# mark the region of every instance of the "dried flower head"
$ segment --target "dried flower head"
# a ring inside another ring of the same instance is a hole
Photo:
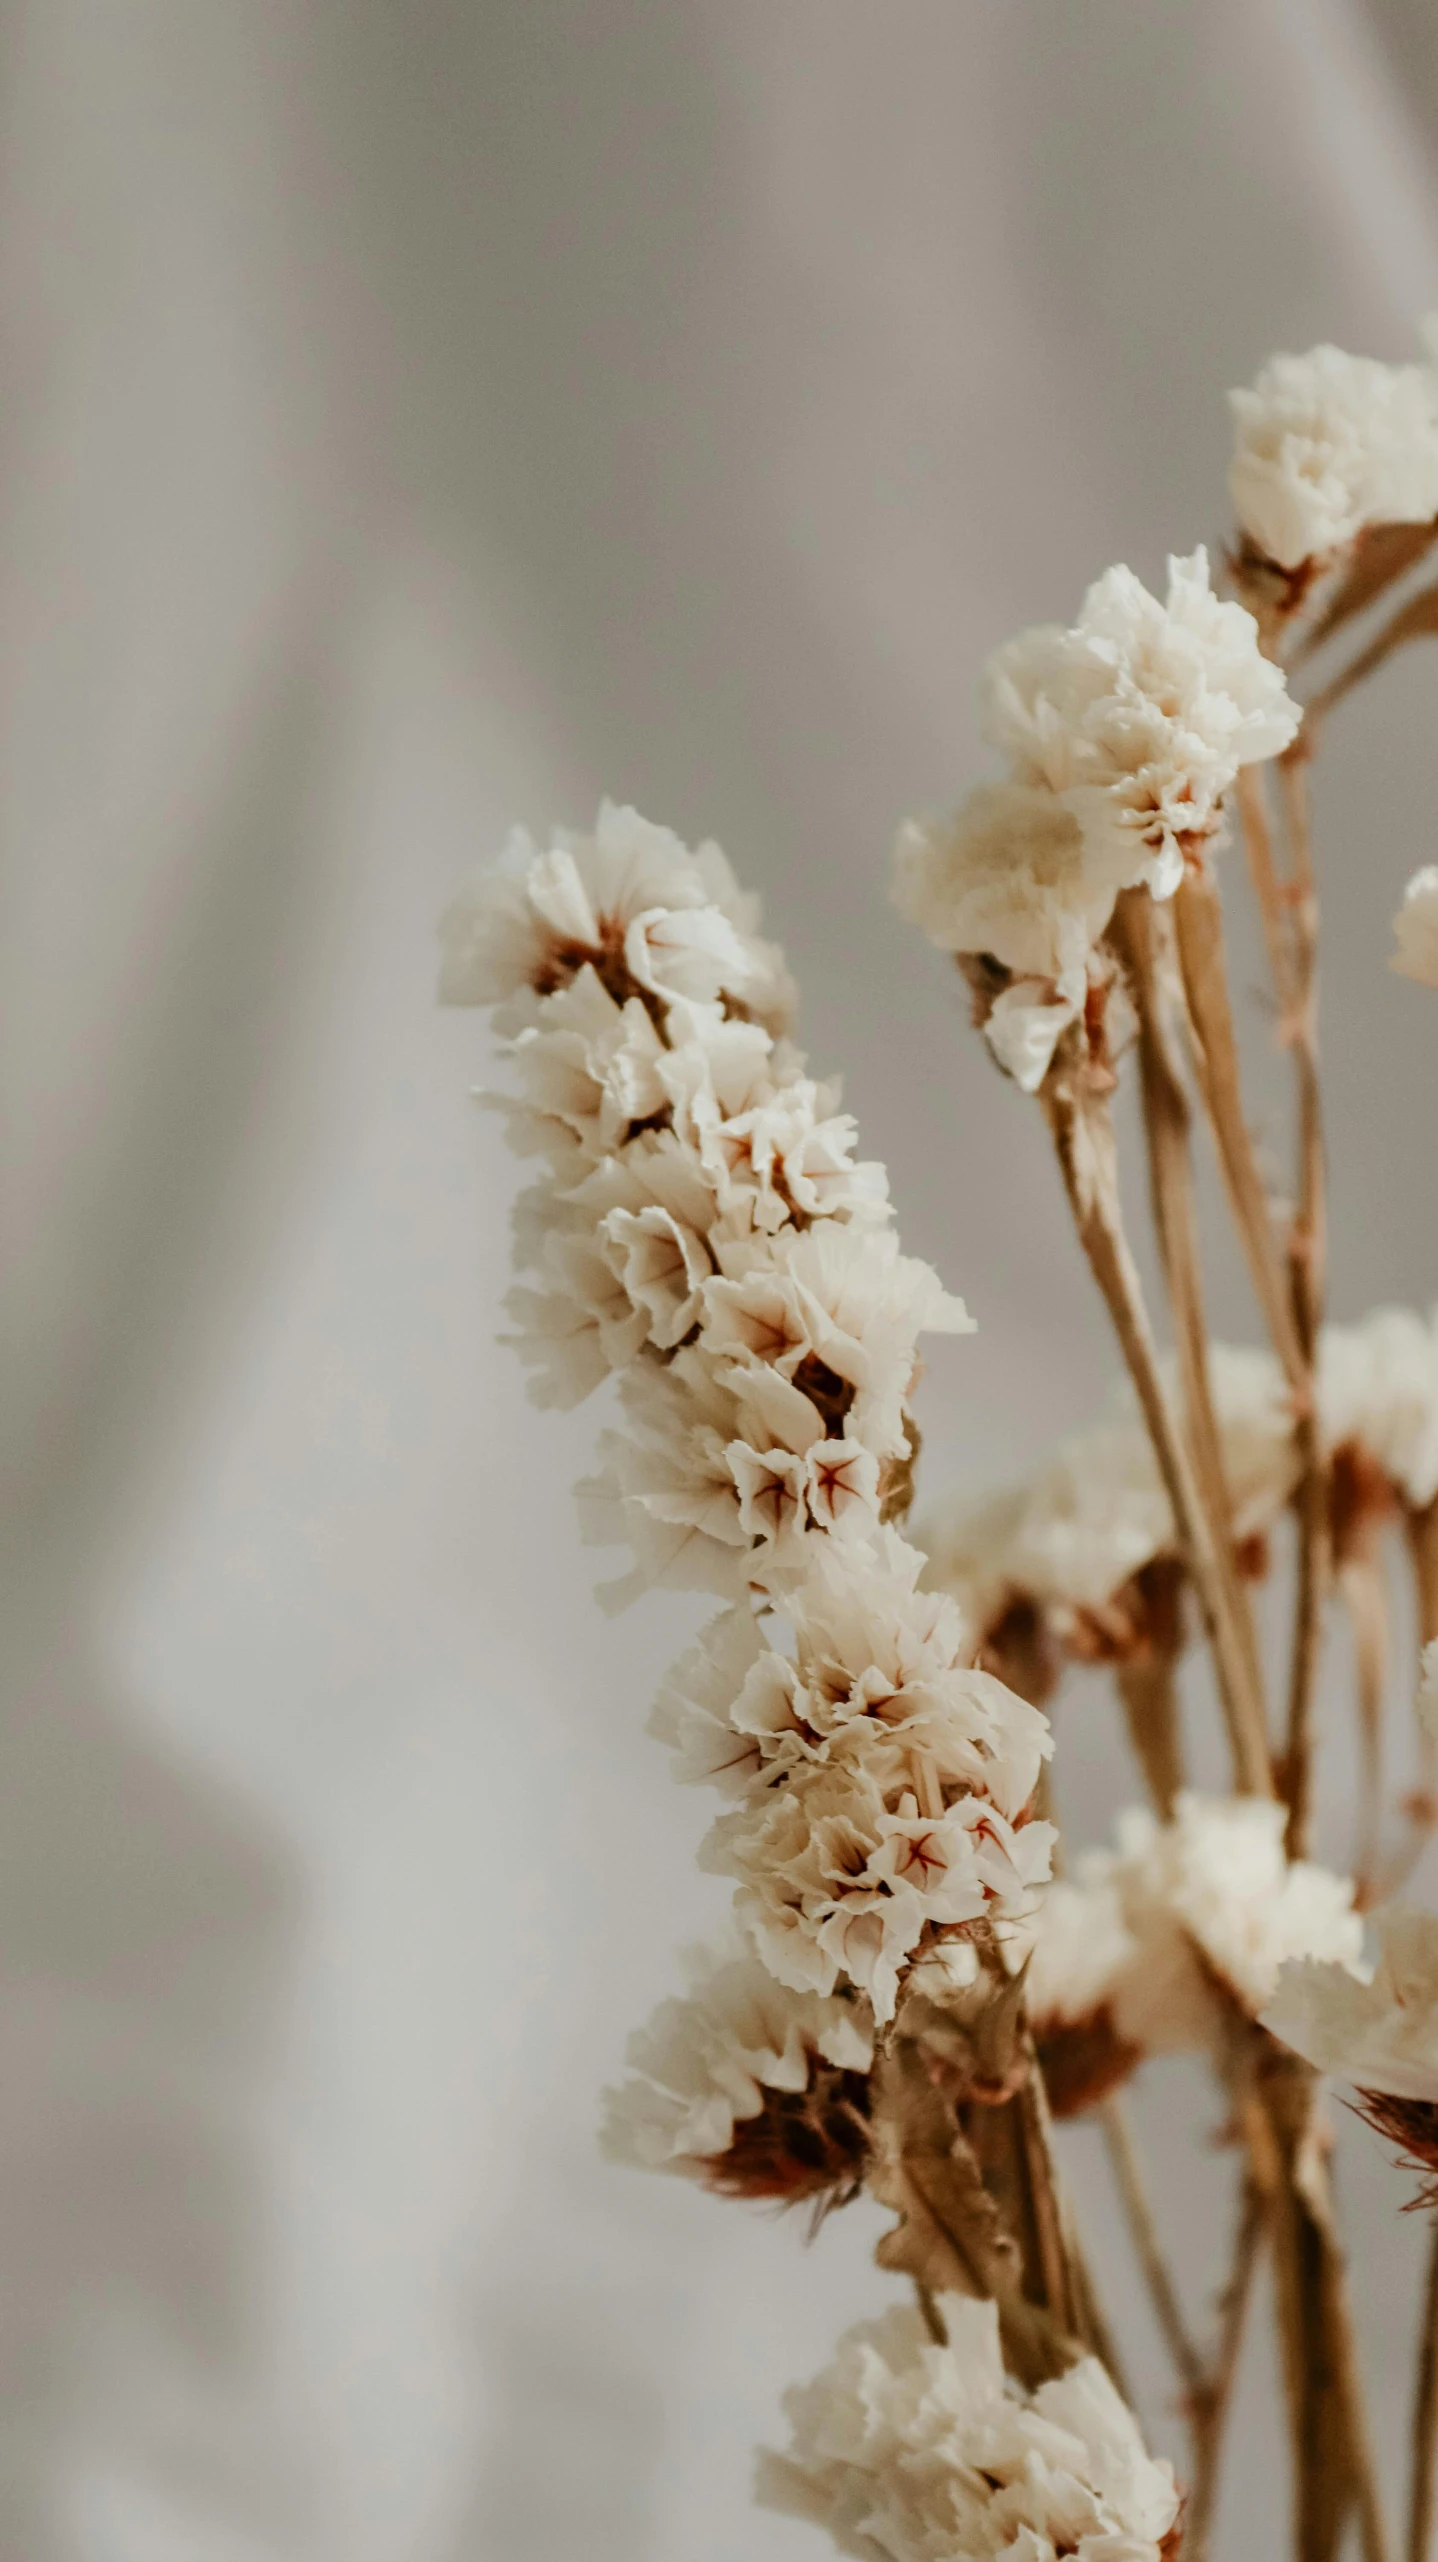
[[[1034,1885],[1048,1875],[1052,1828],[1029,1819],[1029,1804],[1051,1739],[1043,1716],[969,1661],[969,1633],[952,1601],[916,1588],[923,1559],[893,1531],[881,1531],[868,1549],[854,1552],[816,1542],[783,1608],[794,1639],[791,1655],[744,1606],[721,1616],[676,1666],[659,1694],[650,1728],[676,1752],[679,1776],[716,1785],[737,1802],[712,1830],[704,1859],[739,1882],[738,1912],[768,1966],[785,1983],[827,1994],[844,1977],[865,1989],[880,2021],[893,2017],[903,1970],[939,1933],[1028,1910]]]
[[[518,1205],[515,1256],[528,1277],[510,1297],[540,1402],[569,1405],[618,1372],[624,1428],[603,1436],[600,1473],[579,1490],[586,1537],[631,1545],[635,1568],[608,1589],[616,1605],[655,1582],[715,1592],[737,1604],[675,1670],[656,1716],[686,1776],[714,1781],[736,1799],[706,1855],[738,1885],[738,1907],[755,1947],[790,1990],[822,1996],[857,1985],[888,2019],[906,1966],[941,1933],[1017,1908],[1048,1870],[1050,1831],[1026,1818],[1047,1731],[1037,1712],[971,1665],[970,1637],[953,1605],[915,1590],[921,1559],[885,1526],[910,1484],[917,1437],[907,1412],[921,1333],[970,1331],[970,1319],[928,1266],[898,1251],[882,1167],[855,1160],[855,1124],[755,1011],[774,1011],[786,976],[714,847],[692,855],[664,830],[606,806],[592,838],[562,838],[545,854],[523,837],[447,923],[446,992],[495,1005],[522,1088],[506,1105],[511,1137],[547,1169]],[[755,1612],[786,1612],[797,1653],[769,1644]]]
[[[1141,1650],[1149,1634],[1143,1577],[1155,1564],[1177,1555],[1172,1513],[1146,1429],[1125,1391],[1096,1423],[1059,1444],[1022,1484],[989,1496],[954,1498],[922,1516],[918,1535],[930,1558],[926,1580],[952,1593],[987,1647],[1016,1605],[1034,1608],[1061,1647],[1084,1659]],[[1210,1376],[1238,1542],[1260,1540],[1280,1514],[1296,1483],[1297,1465],[1291,1409],[1278,1363],[1266,1352],[1212,1346]]]
[[[1403,902],[1393,921],[1395,948],[1390,965],[1394,971],[1431,988],[1438,988],[1438,866],[1428,865],[1416,872],[1406,887]]]
[[[1424,521],[1438,513],[1438,379],[1428,365],[1393,366],[1321,344],[1302,355],[1276,354],[1261,370],[1252,387],[1230,392],[1236,438],[1228,482],[1240,526],[1258,550],[1287,570],[1329,554],[1370,525]]]
[[[1160,898],[1170,895],[1182,877],[1184,857],[1222,826],[1222,803],[1241,766],[1279,753],[1295,736],[1301,714],[1286,693],[1282,672],[1261,654],[1256,623],[1241,606],[1214,597],[1202,547],[1186,559],[1171,558],[1166,602],[1159,602],[1126,567],[1112,568],[1089,589],[1075,627],[1042,626],[1021,634],[993,657],[984,676],[982,711],[984,734],[1009,760],[1015,781],[1055,791],[1078,819],[1098,886],[1146,884]]]
[[[1342,1971],[1361,1967],[1362,1930],[1350,1882],[1309,1861],[1288,1861],[1283,1847],[1285,1809],[1255,1797],[1211,1799],[1184,1792],[1166,1825],[1139,1808],[1120,1815],[1117,1851],[1090,1853],[1079,1862],[1073,1883],[1048,1890],[1033,1924],[1028,2003],[1040,2044],[1053,2043],[1069,2078],[1079,2081],[1080,2054],[1087,2055],[1089,2083],[1066,2107],[1087,2104],[1122,2074],[1121,2051],[1138,2056],[1215,2049],[1235,2012],[1254,2018],[1270,2002],[1283,1964],[1299,1955],[1330,1961]],[[1081,2029],[1085,2036],[1064,2056],[1064,2033]]]
[[[1362,2115],[1423,2174],[1422,2205],[1438,2203],[1438,1916],[1393,1907],[1377,1919],[1381,1953],[1371,1980],[1333,1963],[1308,1962],[1285,1965],[1276,1994],[1263,2013],[1264,2027],[1321,2071],[1350,2082],[1359,2092]]]
[[[1028,2399],[1003,2371],[995,2305],[947,2295],[940,2304],[948,2342],[936,2346],[916,2311],[895,2309],[844,2334],[831,2367],[784,2398],[792,2436],[787,2454],[762,2453],[757,2477],[760,2501],[825,2526],[841,2551],[863,2562],[987,2562],[1059,2562],[1158,2562],[1178,2517],[1179,2499],[1170,2465],[1147,2456],[1135,2421],[1097,2361],[1085,2359]]]
[[[829,1998],[784,1987],[734,1935],[720,1949],[687,1952],[688,1997],[666,2001],[628,2044],[631,2079],[605,2094],[604,2150],[608,2159],[694,2178],[724,2194],[783,2203],[838,2204],[852,2196],[862,2179],[869,2134],[869,2071],[873,2057],[873,2014],[863,1997]]]

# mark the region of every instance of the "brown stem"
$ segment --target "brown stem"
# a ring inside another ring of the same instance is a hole
[[[1353,1868],[1356,1901],[1362,1910],[1373,1906],[1380,1867],[1383,1784],[1383,1712],[1388,1683],[1389,1654],[1386,1580],[1380,1556],[1371,1544],[1345,1559],[1336,1579],[1352,1632],[1355,1660],[1360,1750],[1360,1777]]]
[[[1183,1773],[1176,1664],[1171,1654],[1158,1653],[1115,1664],[1115,1684],[1124,1713],[1129,1739],[1158,1814],[1167,1822],[1183,1784]]]
[[[1388,2562],[1388,2548],[1362,2392],[1343,2256],[1336,2236],[1323,2130],[1317,2116],[1319,2079],[1301,2060],[1270,2042],[1259,2051],[1255,2086],[1248,2115],[1252,2166],[1272,2210],[1278,2306],[1295,2481],[1296,2554],[1299,2562],[1337,2562],[1347,2519],[1356,2510],[1365,2562]]]
[[[1406,2562],[1429,2562],[1438,2464],[1438,2334],[1438,2225],[1429,2248],[1412,2416],[1412,2464]]]
[[[1172,943],[1172,917],[1143,891],[1126,892],[1118,902],[1110,933],[1127,966],[1138,1013],[1140,1073],[1154,1222],[1173,1319],[1185,1425],[1197,1483],[1207,1516],[1229,1609],[1248,1656],[1249,1683],[1263,1714],[1263,1678],[1251,1608],[1235,1564],[1232,1507],[1210,1381],[1199,1228],[1192,1167],[1190,1108],[1163,1005],[1160,960],[1163,947]]]
[[[1031,2039],[1027,2040],[1029,2070],[1014,2104],[1017,2111],[1036,2247],[1037,2270],[1044,2306],[1063,2330],[1076,2333],[1080,2327],[1073,2279],[1066,2242],[1065,2222],[1052,2139],[1052,2129],[1040,2067]]]
[[[1229,1607],[1211,1535],[1188,1458],[1164,1389],[1138,1276],[1123,1228],[1112,1127],[1104,1097],[1051,1079],[1044,1100],[1078,1234],[1109,1311],[1147,1425],[1172,1509],[1183,1559],[1199,1601],[1213,1655],[1239,1787],[1253,1794],[1273,1794],[1261,1705],[1253,1693],[1246,1653]]]
[[[1312,1387],[1325,1290],[1326,1244],[1326,1175],[1317,1050],[1317,976],[1318,920],[1307,797],[1305,751],[1280,760],[1279,775],[1291,856],[1289,891],[1293,961],[1291,1039],[1298,1084],[1299,1126],[1298,1198],[1288,1249],[1292,1306],[1306,1373],[1306,1392],[1299,1401],[1297,1435],[1301,1472],[1296,1504],[1299,1529],[1298,1571],[1284,1766],[1284,1793],[1290,1809],[1288,1840],[1291,1856],[1304,1855],[1312,1828],[1315,1687],[1322,1640],[1322,1618],[1329,1573],[1329,1513],[1325,1462]]]
[[[1244,2179],[1235,2241],[1229,2272],[1218,2302],[1219,2330],[1218,2347],[1197,2408],[1194,2431],[1196,2455],[1193,2486],[1183,2516],[1183,2551],[1185,2562],[1204,2562],[1218,2487],[1222,2449],[1237,2376],[1252,2285],[1268,2213],[1264,2196],[1250,2173]]]
[[[1239,1057],[1229,995],[1220,906],[1215,885],[1207,871],[1189,869],[1174,898],[1175,923],[1194,1046],[1197,1082],[1213,1132],[1235,1222],[1257,1296],[1287,1380],[1297,1396],[1308,1394],[1306,1366],[1274,1234],[1268,1194],[1258,1167],[1243,1110]]]
[[[1204,2363],[1187,2327],[1169,2266],[1165,2257],[1132,2131],[1121,2099],[1115,2094],[1105,2102],[1100,2113],[1105,2143],[1131,2237],[1153,2308],[1176,2372],[1192,2407],[1203,2393],[1208,2380]]]

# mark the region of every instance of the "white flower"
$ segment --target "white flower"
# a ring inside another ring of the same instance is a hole
[[[638,990],[656,999],[756,995],[769,964],[732,916],[738,893],[716,847],[693,856],[673,834],[642,819],[636,811],[604,803],[590,838],[559,832],[552,848],[542,853],[524,830],[516,831],[498,864],[452,904],[442,923],[441,997],[445,1002],[500,1007],[500,1028],[513,1030],[532,1017],[534,998],[548,998],[588,965],[618,1000]]]
[[[824,1398],[825,1419],[886,1459],[906,1446],[903,1405],[914,1375],[918,1337],[925,1331],[969,1332],[974,1326],[961,1302],[947,1294],[929,1265],[901,1255],[893,1231],[823,1221],[805,1231],[718,1247],[721,1275],[704,1286],[701,1344],[712,1361],[770,1369],[811,1396]]]
[[[1169,896],[1182,877],[1185,846],[1220,829],[1223,798],[1242,765],[1280,753],[1296,733],[1301,713],[1287,696],[1282,673],[1261,654],[1255,622],[1241,607],[1213,596],[1203,549],[1170,561],[1167,601],[1161,605],[1126,567],[1112,568],[1088,590],[1076,627],[1041,626],[1018,636],[988,662],[982,696],[984,734],[1010,761],[1015,780],[1056,792],[1079,820],[1098,885],[1146,883],[1157,897]]]
[[[1318,1405],[1325,1443],[1333,1450],[1354,1442],[1374,1461],[1409,1506],[1422,1510],[1438,1493],[1438,1306],[1425,1318],[1398,1306],[1376,1309],[1358,1325],[1325,1327],[1319,1348]]]
[[[1302,355],[1277,354],[1264,366],[1252,387],[1230,392],[1236,439],[1228,482],[1240,525],[1262,552],[1287,570],[1337,549],[1370,524],[1423,521],[1438,512],[1438,381],[1426,365],[1392,366],[1321,344]]]
[[[1130,1809],[1119,1820],[1119,1848],[1111,1863],[1095,1865],[1095,1882],[1115,1884],[1139,1955],[1115,1983],[1110,2003],[1120,2036],[1154,2054],[1207,2046],[1219,2024],[1209,1979],[1216,1978],[1242,2010],[1256,2016],[1271,1998],[1283,1963],[1300,1954],[1356,1969],[1362,1962],[1362,1921],[1354,1909],[1352,1883],[1308,1861],[1288,1862],[1284,1851],[1285,1809],[1275,1801],[1250,1797],[1211,1800],[1186,1792],[1178,1798],[1173,1822],[1162,1826],[1144,1810]]]
[[[609,2159],[697,2178],[738,2193],[787,2199],[817,2194],[855,2180],[867,2149],[866,2095],[861,2084],[873,2061],[874,2016],[863,1997],[828,1998],[784,1987],[734,1936],[716,1950],[692,1949],[686,1956],[687,1997],[666,2001],[628,2044],[629,2081],[605,2094],[604,2152]]]
[[[717,1619],[665,1681],[650,1726],[675,1751],[680,1777],[711,1782],[740,1802],[711,1832],[705,1863],[738,1881],[740,1917],[781,1981],[828,1994],[843,1975],[869,1992],[879,2018],[892,2017],[903,1970],[929,1931],[1026,1911],[1033,1886],[1048,1875],[1053,1830],[1026,1817],[1049,1739],[1046,1719],[990,1675],[970,1667],[964,1622],[949,1599],[917,1590],[920,1556],[885,1530],[850,1552],[823,1536],[811,1537],[783,1607],[794,1639],[792,1655],[773,1642],[774,1624],[738,1607]]]
[[[1135,2421],[1096,2359],[1085,2359],[1029,2399],[1003,2370],[995,2305],[954,2296],[941,2299],[947,2346],[933,2344],[916,2309],[896,2308],[845,2333],[830,2368],[784,2397],[792,2437],[787,2454],[762,2453],[757,2481],[760,2501],[825,2526],[841,2550],[863,2562],[1086,2562],[1154,2562],[1179,2513],[1179,2497],[1170,2465],[1147,2456]]]
[[[1125,1389],[1099,1421],[1057,1445],[1026,1482],[990,1495],[950,1499],[920,1523],[920,1539],[929,1556],[928,1581],[955,1594],[975,1628],[985,1632],[1018,1598],[1041,1606],[1063,1639],[1081,1638],[1135,1573],[1176,1548],[1172,1515],[1148,1434]],[[1270,1353],[1215,1345],[1210,1348],[1210,1379],[1237,1539],[1251,1538],[1270,1528],[1292,1492],[1298,1471],[1292,1417],[1280,1368]]]
[[[599,1589],[604,1606],[617,1610],[654,1585],[735,1596],[746,1584],[746,1541],[728,1449],[735,1437],[737,1402],[701,1355],[687,1347],[665,1365],[651,1358],[635,1363],[621,1381],[621,1401],[629,1430],[600,1436],[600,1470],[576,1488],[582,1534],[589,1545],[631,1545],[637,1558],[633,1572]]]
[[[1310,1962],[1286,1965],[1275,1996],[1263,2012],[1263,2025],[1320,2070],[1348,2080],[1363,2090],[1389,2094],[1399,2099],[1438,2105],[1438,1916],[1392,1908],[1379,1918],[1380,1960],[1370,1983],[1339,1964]]]
[[[1051,790],[1019,782],[978,788],[949,821],[909,822],[901,831],[894,850],[893,896],[901,912],[944,951],[997,961],[1013,981],[997,993],[984,1022],[985,1033],[1000,1062],[1026,1091],[1035,1091],[1047,1072],[1057,1041],[1083,1008],[1090,948],[1108,922],[1122,877],[1119,867],[1094,860],[1074,812]]]
[[[1116,1987],[1140,1958],[1140,1944],[1126,1918],[1121,1883],[1111,1863],[1101,1860],[1085,1862],[1081,1882],[1058,1878],[1044,1890],[1028,1933],[1020,1933],[1020,1949],[1026,1938],[1030,1951],[1025,1987],[1027,2008],[1039,2040],[1054,2029],[1089,2021],[1110,2007]]]
[[[1438,988],[1438,866],[1428,865],[1416,872],[1405,889],[1403,903],[1393,921],[1396,946],[1390,965],[1394,971],[1431,988]]]

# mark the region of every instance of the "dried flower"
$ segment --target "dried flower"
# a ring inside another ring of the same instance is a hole
[[[1256,623],[1241,606],[1214,597],[1202,547],[1186,559],[1170,559],[1167,601],[1160,604],[1124,566],[1111,569],[1089,589],[1075,627],[1043,626],[1023,633],[993,656],[985,673],[982,704],[984,736],[1009,759],[1015,781],[1055,791],[1077,818],[1098,888],[1146,883],[1158,898],[1172,894],[1182,876],[1185,852],[1221,828],[1223,799],[1241,766],[1279,753],[1295,736],[1301,714],[1286,694],[1282,672],[1261,654]]]
[[[711,1831],[705,1863],[739,1882],[738,1911],[770,1969],[785,1983],[827,1994],[842,1977],[865,1988],[881,2021],[893,2016],[903,1969],[939,1931],[1024,1912],[1048,1869],[1053,1831],[1027,1814],[1049,1738],[1046,1720],[991,1676],[970,1666],[968,1632],[952,1601],[916,1588],[922,1559],[893,1531],[881,1531],[867,1548],[851,1552],[815,1539],[784,1608],[795,1642],[792,1656],[769,1641],[746,1607],[722,1615],[676,1666],[659,1694],[650,1728],[676,1752],[679,1776],[711,1782],[740,1801]]]
[[[1032,1931],[1028,2000],[1040,2045],[1062,2031],[1084,2027],[1096,2049],[1113,2042],[1137,2056],[1213,2049],[1222,2039],[1230,2006],[1252,2018],[1271,2000],[1281,1965],[1301,1954],[1351,1970],[1361,1965],[1362,1929],[1350,1882],[1308,1861],[1287,1861],[1283,1845],[1286,1811],[1273,1801],[1251,1797],[1210,1799],[1185,1792],[1167,1825],[1138,1808],[1120,1815],[1117,1851],[1089,1853],[1078,1865],[1075,1880],[1044,1895]]]
[[[845,2333],[830,2368],[784,2397],[792,2436],[787,2454],[762,2453],[757,2477],[760,2501],[825,2526],[842,2552],[870,2562],[952,2562],[953,2557],[1012,2562],[1156,2562],[1177,2520],[1179,2499],[1170,2465],[1147,2456],[1136,2423],[1099,2363],[1087,2358],[1028,2399],[1003,2371],[995,2306],[948,2295],[941,2306],[948,2344],[933,2344],[917,2311],[896,2308]]]
[[[1414,2204],[1438,2205],[1438,1916],[1392,1907],[1377,1919],[1381,1953],[1371,1980],[1328,1962],[1285,1965],[1275,1997],[1263,2013],[1263,2025],[1320,2071],[1349,2081],[1358,2090],[1363,2116],[1422,2174],[1424,2185]]]
[[[719,1949],[687,1951],[688,1997],[664,2002],[628,2045],[631,2080],[605,2094],[604,2152],[615,2161],[687,2175],[725,2194],[785,2202],[845,2199],[862,2177],[868,2139],[868,2075],[873,2057],[873,2014],[863,1997],[826,1998],[784,1987],[734,1936]]]
[[[1394,971],[1431,988],[1438,988],[1438,866],[1428,865],[1417,871],[1408,883],[1401,906],[1392,923],[1396,946],[1390,964]]]
[[[516,1212],[516,1259],[529,1274],[510,1300],[541,1403],[572,1404],[617,1371],[625,1428],[603,1436],[600,1472],[579,1490],[585,1536],[631,1544],[636,1566],[605,1594],[616,1606],[654,1582],[715,1592],[737,1604],[675,1668],[655,1714],[685,1777],[712,1780],[737,1799],[705,1854],[737,1883],[739,1914],[772,1971],[794,1991],[828,1997],[841,1982],[864,1989],[882,2019],[893,2016],[904,1968],[940,1934],[1022,1907],[1049,1865],[1050,1829],[1026,1818],[1048,1730],[1035,1711],[971,1664],[970,1637],[952,1603],[916,1591],[921,1558],[883,1525],[911,1472],[916,1439],[906,1413],[923,1331],[967,1332],[972,1321],[927,1265],[900,1254],[881,1166],[855,1161],[856,1128],[792,1046],[750,1015],[775,997],[784,974],[715,848],[694,854],[632,812],[604,808],[592,839],[562,838],[543,855],[524,837],[447,924],[446,991],[496,1005],[524,1090],[508,1107],[511,1136],[548,1167]],[[758,1628],[755,1603],[782,1606],[796,1638],[792,1660]]]
[[[1331,1450],[1355,1443],[1410,1508],[1423,1509],[1438,1493],[1438,1306],[1425,1317],[1396,1306],[1377,1309],[1357,1325],[1325,1327],[1321,1341],[1318,1374],[1318,1404],[1324,1439]]]
[[[1350,1966],[1311,1959],[1285,1964],[1277,1990],[1262,2013],[1264,2027],[1322,2071],[1345,2079],[1362,2089],[1438,2106],[1438,1916],[1392,1907],[1377,1918],[1381,1956],[1370,1981]]]
[[[1146,1429],[1125,1391],[1096,1423],[1059,1444],[1026,1482],[993,1495],[952,1499],[924,1516],[918,1534],[930,1558],[926,1579],[955,1595],[971,1623],[988,1638],[1018,1602],[1037,1606],[1061,1643],[1080,1655],[1124,1651],[1127,1641],[1142,1636],[1142,1610],[1135,1615],[1131,1586],[1147,1567],[1177,1551],[1171,1509]],[[1292,1492],[1298,1470],[1291,1411],[1278,1363],[1266,1352],[1212,1346],[1210,1375],[1237,1540],[1253,1540],[1270,1528]]]
[[[1253,386],[1228,394],[1235,421],[1235,446],[1228,482],[1240,525],[1258,550],[1287,570],[1329,554],[1370,525],[1424,521],[1438,512],[1438,379],[1428,365],[1392,366],[1321,344],[1302,355],[1277,354],[1262,368]]]
[[[1057,1040],[1083,1008],[1091,947],[1108,922],[1121,881],[1118,870],[1094,861],[1074,812],[1051,790],[1022,782],[981,787],[948,822],[909,822],[900,833],[894,852],[893,893],[896,905],[939,949],[999,964],[1009,983],[993,988],[983,1029],[1001,1063],[1025,1090],[1035,1091],[1047,1072]]]

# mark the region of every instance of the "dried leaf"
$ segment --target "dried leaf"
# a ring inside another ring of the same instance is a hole
[[[937,2297],[953,2292],[996,2301],[1006,2365],[1030,2388],[1065,2371],[1084,2350],[1022,2292],[1022,2257],[950,2102],[934,2085],[915,2046],[900,2040],[879,2065],[875,2098],[875,2144],[868,2182],[877,2199],[894,2210],[899,2220],[875,2249],[879,2266],[910,2276],[922,2292]]]

